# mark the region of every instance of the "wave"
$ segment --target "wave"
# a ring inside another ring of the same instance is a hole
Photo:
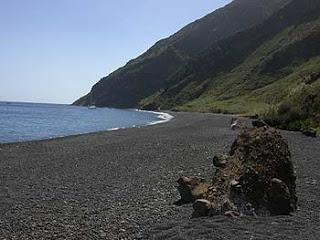
[[[159,124],[167,122],[173,119],[174,118],[173,116],[169,114],[164,112],[160,112],[144,110],[138,109],[133,109],[136,111],[140,112],[144,112],[156,114],[159,119],[159,120],[154,121],[147,124],[147,126]]]

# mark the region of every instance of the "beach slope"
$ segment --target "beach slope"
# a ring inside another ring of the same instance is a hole
[[[230,130],[230,121],[233,116],[195,113],[171,113],[176,117],[169,122],[145,127],[83,135],[51,140],[0,145],[0,239],[319,239],[320,235],[319,221],[320,217],[319,199],[320,195],[320,139],[307,137],[295,132],[282,132],[289,142],[297,175],[297,190],[299,210],[292,216],[264,217],[247,217],[232,219],[220,216],[190,220],[192,205],[176,206],[173,203],[180,198],[174,182],[181,176],[198,175],[211,179],[213,171],[209,156],[221,153],[227,153],[238,132]]]

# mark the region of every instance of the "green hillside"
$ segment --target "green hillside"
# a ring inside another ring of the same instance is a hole
[[[319,117],[320,67],[320,0],[294,0],[263,23],[249,30],[240,33],[225,40],[217,42],[196,58],[190,61],[174,75],[170,79],[165,87],[153,95],[140,102],[142,107],[148,109],[172,109],[184,111],[218,112],[251,115],[261,115],[274,124],[284,128],[299,129],[307,126],[320,127]]]
[[[262,22],[276,11],[288,3],[289,0],[236,0],[230,4],[190,24],[172,36],[157,43],[145,53],[133,60],[129,62],[123,67],[112,73],[95,84],[89,94],[77,100],[74,104],[79,105],[93,105],[104,107],[119,107],[123,108],[136,107],[141,100],[164,88],[171,77],[173,75],[191,59],[194,59],[200,53],[207,49],[211,44],[234,35],[238,32],[248,29]]]

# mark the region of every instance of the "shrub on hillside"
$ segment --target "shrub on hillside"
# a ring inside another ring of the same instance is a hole
[[[303,85],[295,90],[288,98],[283,101],[277,106],[272,106],[267,112],[264,116],[265,121],[266,121],[271,125],[277,126],[277,127],[290,130],[300,130],[311,127],[316,128],[320,128],[320,85],[317,86],[313,85]]]

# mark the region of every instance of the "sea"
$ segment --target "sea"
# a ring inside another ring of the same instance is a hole
[[[143,111],[135,109],[94,108],[57,104],[32,103],[12,102],[0,102],[0,143],[6,143],[21,142],[35,140],[49,139],[68,136],[103,131],[112,131],[124,128],[134,128],[161,123],[168,121],[173,117],[168,114],[155,112]]]

